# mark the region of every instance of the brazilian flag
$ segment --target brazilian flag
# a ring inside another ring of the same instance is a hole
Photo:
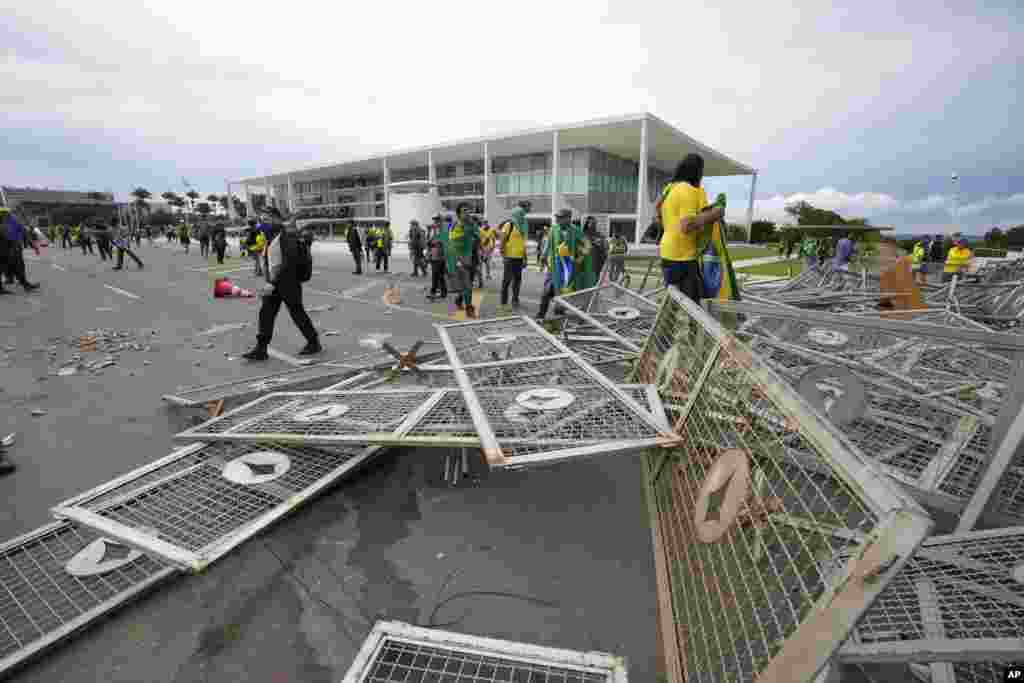
[[[699,245],[698,253],[703,254],[703,265],[702,272],[705,294],[706,298],[716,298],[722,301],[740,300],[740,291],[728,250],[725,226],[720,222],[715,222],[712,227],[710,235],[706,234],[702,235]]]

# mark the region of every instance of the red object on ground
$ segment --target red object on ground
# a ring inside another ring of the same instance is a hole
[[[250,298],[256,296],[253,291],[241,288],[237,286],[227,278],[220,278],[215,280],[214,285],[213,294],[215,298],[226,298],[235,297]]]

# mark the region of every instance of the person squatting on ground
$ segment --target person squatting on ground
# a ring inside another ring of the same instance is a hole
[[[427,248],[431,271],[431,286],[427,299],[446,298],[448,294],[446,276],[446,255],[445,246],[447,239],[441,235],[446,229],[442,224],[440,215],[435,215],[431,226],[427,244]]]
[[[130,240],[130,236],[124,229],[119,227],[116,220],[112,232],[112,242],[117,250],[117,259],[116,264],[113,270],[118,271],[123,269],[124,263],[124,258],[126,254],[132,259],[140,270],[144,268],[144,264],[131,248]]]
[[[456,210],[456,221],[449,234],[447,248],[448,269],[453,278],[452,288],[456,295],[456,305],[459,310],[464,309],[467,318],[473,318],[477,315],[472,300],[474,255],[478,247],[479,231],[475,219],[470,212],[470,206],[466,203],[460,203]]]
[[[427,266],[424,252],[426,244],[426,237],[423,229],[417,220],[414,219],[410,221],[409,237],[409,244],[410,256],[413,266],[412,277],[418,277],[421,271],[424,278],[427,274]]]
[[[509,291],[511,287],[511,307],[518,309],[520,305],[520,294],[523,272],[526,267],[526,244],[528,232],[528,223],[526,218],[527,208],[521,205],[513,209],[511,219],[501,226],[500,239],[500,248],[503,259],[503,273],[500,298],[501,307],[509,304]]]
[[[278,222],[270,227],[270,240],[265,252],[264,263],[267,285],[262,295],[262,302],[259,314],[259,326],[256,346],[242,357],[252,361],[263,361],[268,359],[268,350],[273,334],[275,322],[282,303],[286,306],[292,319],[307,341],[306,345],[298,355],[312,355],[322,351],[317,332],[303,305],[302,298],[302,283],[311,278],[312,260],[308,244],[300,238],[293,224],[286,227]]]
[[[363,249],[363,245],[359,230],[354,224],[350,224],[347,229],[346,236],[349,248],[355,263],[355,268],[354,275],[362,275]]]
[[[702,283],[700,269],[700,236],[724,217],[726,196],[719,194],[714,206],[709,207],[707,196],[701,185],[704,169],[704,159],[698,154],[689,154],[679,163],[673,177],[659,201],[658,209],[661,216],[664,231],[660,243],[660,251],[665,287],[673,286],[694,301],[699,302],[702,296]]]
[[[4,207],[0,207],[0,270],[9,283],[16,281],[21,284],[25,291],[32,291],[39,288],[39,283],[32,283],[27,280],[26,266],[22,251],[26,247],[30,247],[39,255],[39,249],[31,234],[11,211]],[[10,293],[3,288],[2,282],[4,278],[0,278],[0,293]]]

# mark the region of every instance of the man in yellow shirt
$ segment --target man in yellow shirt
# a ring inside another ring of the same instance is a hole
[[[942,281],[947,282],[953,279],[954,275],[965,274],[973,257],[972,251],[967,247],[965,239],[959,233],[953,235],[953,245],[947,255]]]
[[[660,243],[660,250],[665,286],[673,286],[694,301],[699,301],[702,295],[699,254],[699,237],[701,232],[723,218],[725,207],[724,195],[719,195],[715,206],[709,208],[706,194],[701,185],[704,167],[703,158],[696,154],[689,154],[680,163],[658,206],[664,231]]]
[[[522,273],[526,266],[526,243],[528,232],[527,211],[525,207],[520,205],[513,210],[511,219],[501,226],[501,250],[504,260],[504,266],[500,301],[502,306],[508,305],[509,288],[512,288],[512,307],[517,310],[520,304],[519,299],[522,281]]]

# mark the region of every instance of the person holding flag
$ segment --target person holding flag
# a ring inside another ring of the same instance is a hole
[[[714,205],[709,206],[705,190],[701,186],[704,169],[704,160],[699,154],[689,154],[678,164],[673,178],[664,190],[656,208],[661,217],[663,232],[659,246],[665,286],[674,287],[694,301],[699,302],[704,294],[699,258],[714,240],[711,228],[724,219],[725,195],[719,194]],[[725,251],[725,240],[720,225],[717,244]]]
[[[556,213],[554,223],[551,227],[548,235],[546,251],[548,270],[545,280],[541,302],[537,317],[537,321],[543,321],[546,316],[551,300],[565,291],[572,291],[577,271],[577,259],[580,255],[580,246],[583,236],[571,225],[571,211],[563,208]]]

